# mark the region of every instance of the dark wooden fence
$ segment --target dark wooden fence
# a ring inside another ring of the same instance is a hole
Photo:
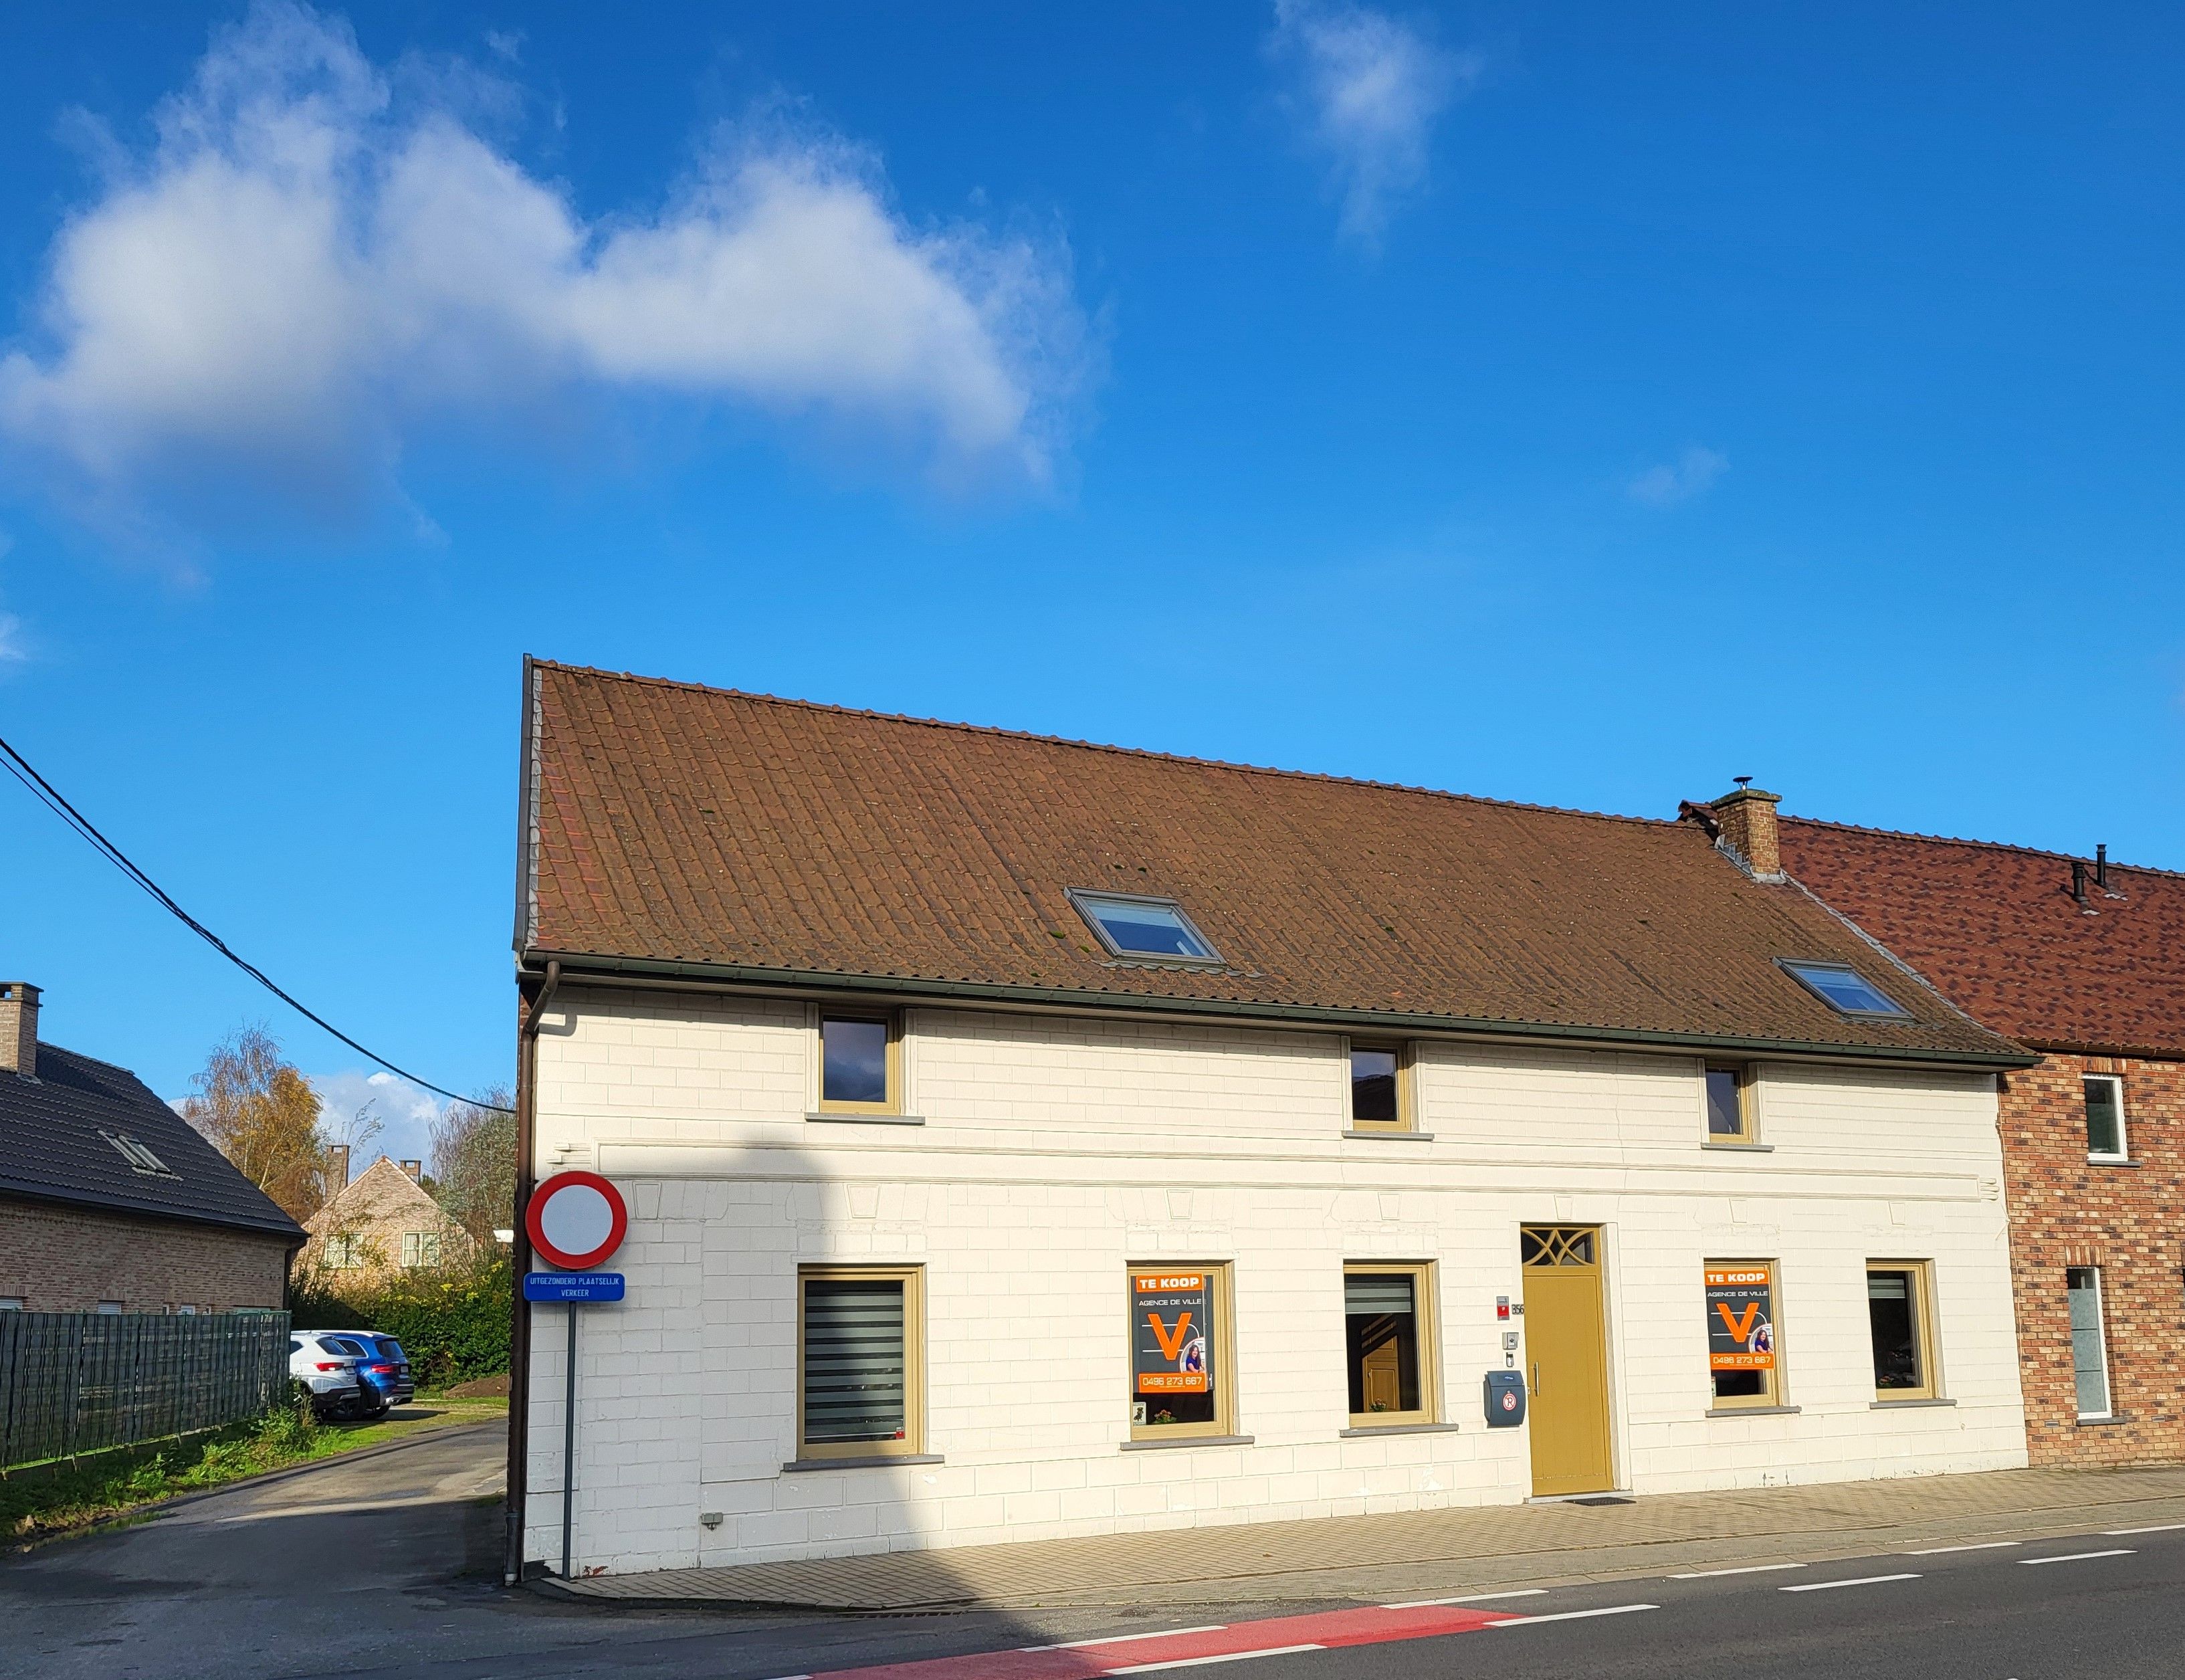
[[[259,1415],[281,1401],[287,1390],[288,1318],[286,1313],[181,1315],[0,1311],[0,1468],[212,1428]]]

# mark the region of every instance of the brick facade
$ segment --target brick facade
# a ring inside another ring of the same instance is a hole
[[[205,1312],[254,1307],[277,1310],[283,1305],[290,1242],[277,1235],[105,1212],[81,1207],[0,1197],[0,1298],[20,1298],[28,1311],[87,1311],[116,1300],[125,1311],[156,1313],[187,1306]]]
[[[2000,1102],[2030,1460],[2034,1465],[2103,1465],[2185,1460],[2185,1369],[2177,1354],[2185,1320],[2185,1063],[2050,1053],[2041,1065],[2003,1080]],[[2080,1421],[2077,1411],[2065,1270],[2086,1264],[2099,1267],[2115,1422]],[[2129,1165],[2089,1162],[2082,1075],[2110,1073],[2122,1080]]]
[[[437,1261],[422,1258],[422,1250],[406,1262],[411,1266],[455,1265],[467,1262],[475,1247],[463,1228],[391,1158],[382,1156],[305,1223],[309,1240],[299,1257],[299,1270],[321,1273],[321,1282],[338,1291],[367,1291],[383,1285],[405,1266],[405,1239],[434,1238],[439,1242]],[[349,1252],[344,1256],[327,1253],[329,1238],[349,1239]]]

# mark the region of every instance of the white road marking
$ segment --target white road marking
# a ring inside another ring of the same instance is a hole
[[[2120,1537],[2150,1533],[2174,1532],[2185,1529],[2185,1523],[2171,1523],[2142,1527],[2132,1527],[2100,1532],[2106,1537]]]
[[[1665,1578],[1674,1580],[1691,1580],[1799,1569],[1809,1566],[1803,1562],[1787,1562],[1672,1574]]]
[[[1116,1644],[1224,1630],[1227,1624],[1210,1624],[1202,1626],[1167,1629],[1049,1644],[1019,1648],[1020,1651],[1028,1652],[1084,1649]]]
[[[1905,1552],[1900,1554],[1912,1556],[1925,1556],[1987,1549],[2012,1548],[2025,1543],[2018,1541],[2004,1540],[1985,1543],[1976,1543],[1930,1548]]]
[[[1202,1665],[1242,1660],[1280,1655],[1319,1650],[1325,1648],[1315,1644],[1301,1644],[1255,1650],[1155,1662],[1115,1668],[1105,1671],[1107,1674],[1118,1676],[1176,1669]]]
[[[1656,1610],[1660,1606],[1649,1604],[1633,1604],[1605,1608],[1518,1617],[1489,1625],[1502,1630],[1571,1620],[1589,1618]]]
[[[1779,1591],[1788,1593],[1803,1593],[1923,1578],[1917,1573],[1896,1573],[1875,1577],[1813,1582],[1780,1588]]]
[[[1383,1605],[1380,1608],[1389,1610],[1396,1610],[1500,1600],[1544,1594],[1546,1589],[1534,1588],[1514,1590]]]
[[[2021,1566],[2030,1566],[2092,1560],[2135,1554],[2133,1549],[2113,1549],[2077,1554],[2064,1554],[2025,1559],[2017,1560]]]

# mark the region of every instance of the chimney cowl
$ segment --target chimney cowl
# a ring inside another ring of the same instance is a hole
[[[1711,802],[1709,807],[1720,827],[1719,843],[1733,851],[1756,879],[1769,883],[1784,880],[1779,843],[1776,807],[1781,796],[1749,785],[1750,778],[1739,778],[1740,784],[1734,791]]]
[[[37,1048],[41,988],[25,981],[0,981],[0,1069],[35,1080],[36,1074]]]

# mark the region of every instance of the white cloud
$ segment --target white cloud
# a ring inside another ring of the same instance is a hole
[[[389,73],[364,59],[347,24],[289,4],[268,4],[215,39],[189,87],[161,104],[148,153],[126,161],[53,239],[40,311],[43,342],[0,357],[0,432],[18,457],[59,466],[94,501],[188,495],[210,484],[340,516],[401,497],[393,477],[407,437],[447,417],[536,422],[543,409],[607,394],[687,397],[879,436],[945,481],[1045,481],[1058,462],[1070,398],[1087,365],[1085,327],[1060,243],[970,225],[915,226],[894,207],[872,156],[774,114],[714,137],[665,206],[592,217],[464,121],[459,91],[481,75]]]
[[[28,656],[22,622],[19,616],[0,611],[0,663],[15,662],[25,660]]]
[[[335,1073],[307,1076],[321,1102],[321,1125],[332,1141],[355,1141],[352,1173],[360,1172],[382,1153],[395,1159],[418,1159],[429,1164],[431,1126],[446,1108],[444,1101],[399,1076],[380,1070],[348,1069]],[[375,1119],[380,1129],[367,1138],[363,1136]]]
[[[1635,500],[1655,507],[1668,507],[1702,494],[1711,487],[1730,465],[1725,455],[1712,449],[1696,446],[1686,449],[1674,463],[1658,464],[1638,474],[1629,482],[1626,491]]]
[[[1376,243],[1397,200],[1424,186],[1433,122],[1456,97],[1478,79],[1481,66],[1477,56],[1446,53],[1405,23],[1382,11],[1311,0],[1277,0],[1274,44],[1277,55],[1294,62],[1300,76],[1304,109],[1311,138],[1330,162],[1341,204],[1339,226],[1344,235]]]

